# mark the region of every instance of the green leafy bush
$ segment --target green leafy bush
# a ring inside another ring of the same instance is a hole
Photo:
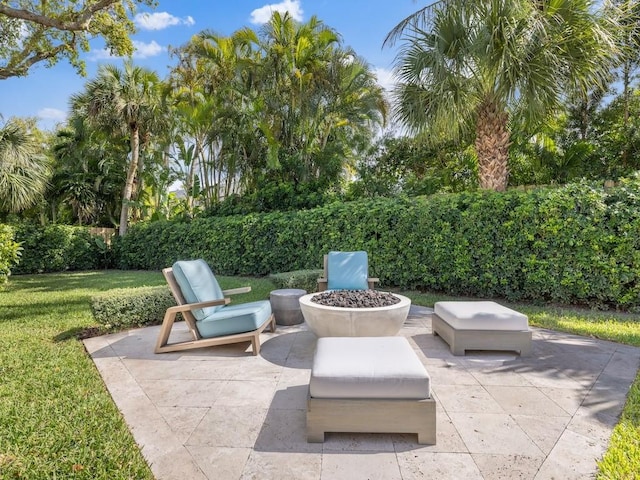
[[[311,210],[197,219],[190,222],[158,222],[136,225],[117,243],[119,267],[127,269],[161,269],[179,259],[204,258],[217,274],[255,276],[320,268],[323,256],[330,250],[366,250],[369,254],[369,273],[387,287],[429,290],[453,295],[508,299],[512,301],[551,302],[640,311],[640,180],[630,180],[610,189],[584,182],[529,191],[471,192],[404,199],[376,199],[326,205]]]
[[[318,269],[314,270],[300,270],[273,274],[269,275],[269,279],[275,284],[278,289],[301,289],[305,290],[309,293],[317,291],[317,279],[323,275],[323,269]]]
[[[107,329],[124,329],[149,325],[161,324],[167,308],[177,305],[167,285],[150,287],[114,289],[95,295],[91,299],[91,309],[96,321]]]
[[[11,268],[18,263],[21,254],[22,248],[14,239],[14,229],[8,225],[0,224],[0,286],[6,283],[11,273]]]
[[[56,272],[70,270],[88,270],[107,267],[110,262],[110,255],[96,238],[98,238],[90,234],[87,228],[67,225],[50,225],[43,227],[38,225],[24,224],[15,225],[16,239],[21,245],[23,249],[21,261],[13,272],[22,274],[35,273]]]

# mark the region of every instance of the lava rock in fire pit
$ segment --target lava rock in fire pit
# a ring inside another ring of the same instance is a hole
[[[338,290],[321,292],[313,296],[310,300],[315,303],[326,306],[352,308],[370,308],[390,306],[399,303],[401,300],[390,293],[370,289],[368,290]]]

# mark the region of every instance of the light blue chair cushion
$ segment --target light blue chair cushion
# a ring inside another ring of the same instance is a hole
[[[175,262],[172,267],[174,276],[187,303],[196,303],[213,300],[219,300],[224,298],[222,291],[208,264],[202,259],[197,260],[181,261]],[[192,313],[197,320],[202,320],[206,318],[217,311],[222,306],[214,306],[205,308],[193,310]]]
[[[368,288],[368,259],[366,251],[344,252],[332,251],[328,253],[327,262],[327,288],[330,290],[338,290],[342,289],[349,290],[364,290]]]
[[[269,299],[241,304],[231,304],[221,307],[215,312],[209,315],[201,321],[197,321],[196,325],[201,336],[206,338],[252,331],[262,326],[270,318],[272,311]]]

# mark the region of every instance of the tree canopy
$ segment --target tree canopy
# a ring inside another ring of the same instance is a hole
[[[33,0],[20,0],[12,1],[2,0],[0,4],[0,79],[27,75],[30,68],[36,64],[44,62],[50,67],[65,57],[76,68],[79,73],[84,75],[85,65],[78,55],[89,50],[89,39],[98,36],[104,38],[107,48],[116,55],[129,55],[134,51],[129,35],[136,30],[129,14],[135,12],[136,4],[153,5],[155,0],[50,0],[46,2]]]
[[[561,104],[569,91],[586,91],[593,86],[604,83],[611,67],[616,45],[611,22],[602,11],[596,11],[591,0],[451,0],[435,4],[428,17],[423,9],[415,14],[414,21],[405,21],[400,26],[404,42],[396,62],[396,72],[400,81],[395,93],[395,117],[415,133],[428,132],[432,138],[455,137],[462,132],[474,132],[481,188],[504,190],[508,182],[509,116],[511,111],[519,110],[521,120],[533,122],[541,120]],[[398,35],[398,28],[390,33],[392,39]]]

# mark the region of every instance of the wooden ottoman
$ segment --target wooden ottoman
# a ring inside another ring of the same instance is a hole
[[[307,418],[307,438],[309,442],[323,442],[325,432],[408,433],[417,433],[419,444],[436,444],[436,404],[430,393],[430,377],[405,337],[323,337],[318,339],[314,357],[309,388]]]
[[[465,350],[505,350],[519,352],[521,356],[530,355],[532,334],[528,326],[528,316],[491,301],[451,301],[449,302],[436,302],[434,306],[434,313],[432,317],[432,330],[434,335],[439,335],[449,344],[451,352],[455,355],[465,355]]]

